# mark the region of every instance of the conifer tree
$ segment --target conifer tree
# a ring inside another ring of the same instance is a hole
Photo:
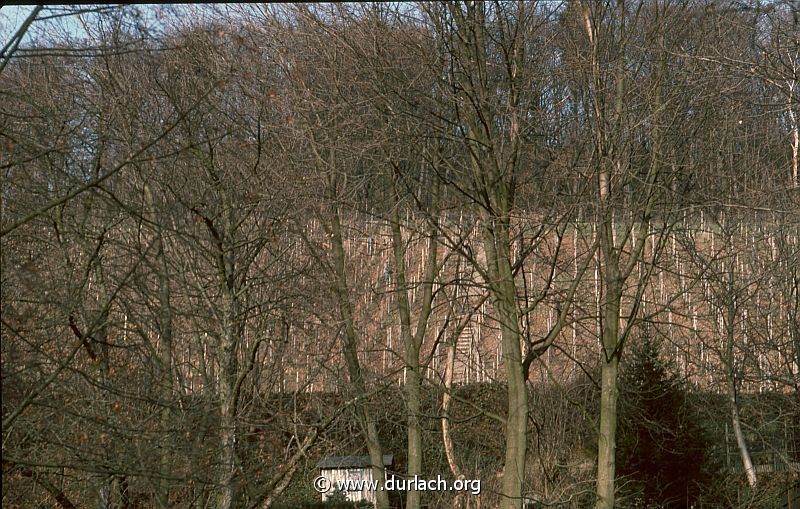
[[[618,446],[618,473],[628,482],[622,482],[623,490],[643,503],[644,507],[690,507],[699,496],[708,471],[706,457],[708,441],[698,418],[688,404],[685,384],[674,372],[669,364],[660,357],[660,342],[645,336],[632,351],[622,375],[625,389],[621,394],[620,417],[620,440]]]

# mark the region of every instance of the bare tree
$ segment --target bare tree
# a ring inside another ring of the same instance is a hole
[[[612,508],[615,503],[615,460],[619,362],[627,339],[636,323],[647,281],[652,273],[654,260],[663,245],[663,232],[669,230],[673,216],[670,211],[676,189],[676,170],[682,162],[679,144],[673,145],[669,130],[685,121],[679,96],[667,87],[667,81],[675,79],[674,62],[668,48],[681,44],[682,31],[675,29],[685,19],[683,6],[667,3],[629,6],[624,3],[595,2],[581,6],[579,17],[586,38],[581,47],[587,65],[585,79],[590,94],[585,104],[589,110],[588,121],[592,142],[589,162],[592,178],[596,179],[594,211],[599,245],[599,274],[602,288],[600,304],[601,392],[598,452],[597,508]],[[649,253],[645,251],[646,241],[655,233],[659,241]],[[654,232],[651,227],[656,216],[662,233]],[[642,145],[632,136],[634,132],[646,140]]]

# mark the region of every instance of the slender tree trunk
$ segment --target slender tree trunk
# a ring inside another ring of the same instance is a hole
[[[484,303],[487,297],[485,294],[479,301],[478,306],[473,308],[467,316],[462,317],[452,333],[448,334],[449,338],[446,342],[447,353],[445,358],[443,387],[444,391],[442,398],[442,415],[441,420],[442,438],[446,459],[454,478],[463,480],[465,477],[456,460],[450,425],[450,410],[452,401],[453,379],[458,338],[470,323],[474,312]],[[454,497],[453,508],[463,507],[467,494],[459,491]],[[480,494],[475,497],[476,507],[481,507]],[[451,306],[452,311],[458,306]]]
[[[456,351],[456,336],[453,341],[447,344],[447,353],[444,378],[444,392],[442,398],[442,416],[441,420],[442,436],[445,454],[448,465],[455,479],[463,479],[464,477],[456,462],[452,437],[450,431],[450,406],[452,399],[451,395]]]
[[[160,336],[159,340],[158,359],[160,375],[159,384],[159,389],[162,406],[160,414],[160,425],[162,430],[169,430],[171,418],[169,403],[173,397],[172,372],[172,341],[173,337],[172,312],[170,297],[169,275],[162,228],[160,224],[154,220],[157,230],[155,261],[157,265],[153,268],[158,277],[159,321],[158,328]],[[161,477],[156,481],[155,504],[157,509],[165,509],[169,507],[170,482],[167,478],[172,466],[169,444],[163,444],[160,471]],[[154,215],[156,210],[155,201],[149,186],[145,185],[144,192],[148,207]]]
[[[620,335],[620,324],[622,285],[619,257],[620,249],[616,246],[614,229],[613,212],[609,205],[610,185],[610,173],[606,167],[600,169],[598,181],[601,215],[598,227],[598,231],[602,268],[600,272],[602,280],[603,296],[601,303],[601,392],[600,423],[598,431],[598,448],[596,498],[595,509],[613,509],[615,505],[616,438],[618,391],[618,365],[621,354]],[[645,241],[643,236],[639,242]]]
[[[234,501],[234,480],[236,465],[236,411],[234,393],[237,359],[237,348],[238,341],[233,330],[232,316],[235,312],[233,304],[231,300],[227,303],[226,318],[221,346],[222,362],[219,379],[220,419],[220,473],[219,482],[221,489],[218,504],[218,509],[231,509]]]
[[[732,425],[737,445],[749,486],[755,488],[757,481],[757,476],[745,437],[741,426],[741,422],[738,407],[737,395],[735,387],[733,377],[729,375],[729,398],[731,413]]]
[[[344,354],[351,385],[359,396],[367,393],[363,377],[363,373],[357,356],[358,336],[355,327],[353,312],[349,297],[341,221],[338,209],[332,200],[331,222],[329,226],[331,238],[338,305],[344,328]],[[372,465],[373,480],[377,482],[379,487],[375,493],[376,509],[389,509],[388,493],[380,488],[385,484],[386,476],[383,461],[383,453],[375,420],[365,401],[359,401],[356,405],[356,414],[363,432]]]
[[[98,491],[97,509],[110,509],[112,486],[113,478],[109,477],[109,478],[103,480],[103,484]]]
[[[408,359],[407,364],[408,371],[405,387],[407,402],[408,425],[407,434],[407,476],[411,478],[422,474],[422,435],[419,418],[421,413],[420,394],[420,368],[418,360],[418,351],[407,352]],[[407,491],[406,504],[406,509],[420,509],[420,494],[415,488]]]
[[[522,358],[521,311],[518,304],[511,249],[511,218],[517,186],[517,172],[521,154],[522,137],[519,129],[528,112],[520,113],[522,90],[532,85],[522,82],[522,70],[527,61],[524,30],[520,26],[527,14],[525,1],[517,3],[513,15],[503,20],[511,30],[506,34],[503,84],[508,86],[509,93],[505,98],[503,123],[507,122],[507,129],[498,129],[497,105],[497,87],[489,64],[495,56],[488,56],[497,40],[486,32],[490,22],[487,18],[488,9],[484,3],[470,3],[463,6],[457,3],[448,4],[447,10],[457,26],[458,35],[452,38],[451,50],[459,66],[452,78],[460,87],[454,106],[464,127],[464,142],[471,164],[471,177],[467,187],[471,190],[475,216],[480,217],[482,246],[486,256],[486,268],[482,270],[499,326],[505,366],[508,396],[505,436],[505,447],[500,508],[505,509],[519,509],[522,505],[527,443],[528,401],[527,380]],[[451,21],[440,19],[442,27],[451,25]],[[451,32],[442,28],[444,35]]]
[[[593,101],[595,148],[597,155],[599,211],[597,233],[599,237],[601,266],[600,274],[603,299],[600,304],[601,386],[600,423],[598,433],[597,477],[595,509],[613,509],[615,504],[615,463],[618,389],[617,382],[618,366],[619,296],[616,290],[618,271],[617,253],[614,238],[613,211],[610,206],[611,170],[610,166],[612,154],[609,137],[612,133],[605,131],[606,113],[598,96],[603,88],[599,50],[598,31],[589,4],[582,4],[582,11],[584,26],[591,48],[591,85]],[[622,93],[622,75],[617,73],[617,88]],[[621,93],[615,103],[617,115],[620,111]]]
[[[172,401],[173,395],[172,372],[172,320],[169,291],[169,278],[166,270],[166,262],[162,253],[162,272],[159,276],[160,296],[160,330],[161,334],[160,343],[160,360],[161,378],[160,382],[162,405],[160,423],[163,430],[170,430],[171,412],[168,402]],[[167,478],[171,471],[172,465],[172,459],[169,450],[168,444],[164,444],[161,461],[161,478],[157,481],[156,494],[156,508],[165,509],[169,507],[170,483]]]
[[[396,283],[396,299],[401,328],[400,334],[404,344],[406,376],[406,382],[404,386],[406,397],[407,423],[407,476],[411,478],[422,474],[422,437],[419,419],[421,410],[420,399],[420,372],[419,347],[411,331],[411,314],[407,288],[405,258],[406,252],[405,245],[399,221],[399,204],[395,203],[392,216],[391,225]],[[406,509],[419,509],[420,503],[420,493],[414,489],[409,489],[406,495]]]
[[[233,209],[229,208],[224,217],[224,228],[221,232],[210,224],[210,232],[217,245],[217,262],[223,301],[221,313],[222,317],[222,328],[219,340],[220,364],[218,391],[220,419],[220,451],[218,484],[220,488],[217,505],[218,509],[231,509],[235,502],[236,445],[237,437],[236,423],[238,411],[238,351],[241,338],[241,328],[239,310],[239,291],[236,275],[236,261],[233,243],[234,222],[232,217]],[[223,203],[228,201],[223,194]]]
[[[790,185],[793,187],[797,187],[800,183],[798,172],[798,168],[800,167],[800,119],[797,118],[797,115],[792,108],[792,102],[791,92],[794,87],[790,88],[790,106],[788,110],[790,116],[792,137],[791,145],[792,151],[792,165]]]
[[[401,335],[404,345],[407,376],[404,388],[406,395],[407,417],[407,477],[422,475],[422,432],[420,423],[421,407],[420,397],[422,377],[420,361],[420,349],[423,342],[432,308],[433,292],[433,281],[437,272],[437,243],[435,237],[435,226],[428,238],[429,242],[421,288],[419,313],[415,329],[412,333],[411,304],[408,294],[405,259],[406,247],[399,221],[399,203],[393,209],[391,225],[396,282],[397,307],[401,324]],[[413,490],[407,490],[406,509],[420,509],[420,492]]]
[[[733,430],[742,464],[750,487],[755,488],[757,481],[757,476],[742,428],[738,405],[736,371],[736,362],[734,356],[734,339],[735,320],[737,312],[733,282],[733,267],[728,267],[729,286],[725,296],[727,309],[725,318],[726,334],[726,362],[728,393]]]
[[[107,326],[109,318],[109,305],[100,310],[97,322],[99,324],[96,335],[99,346],[98,360],[100,364],[101,382],[103,386],[109,386],[110,382],[110,363],[108,347]],[[98,509],[110,509],[112,496],[114,487],[114,476],[111,475],[104,478],[101,486],[98,491]],[[106,295],[105,286],[100,275],[97,285],[97,290],[100,296]],[[96,447],[102,449],[102,455],[108,455],[108,450],[105,450],[103,444],[97,442]],[[107,395],[101,393],[100,397],[105,400]]]
[[[625,2],[616,2],[619,34],[601,29],[602,23],[595,23],[604,16],[602,4],[593,4],[597,11],[593,11],[589,3],[581,3],[584,28],[590,47],[590,66],[594,144],[597,174],[598,206],[597,217],[603,297],[600,308],[601,376],[601,397],[595,509],[613,509],[615,505],[616,443],[619,361],[622,354],[624,335],[620,330],[622,294],[625,282],[642,255],[648,232],[648,224],[654,201],[655,185],[661,163],[655,155],[651,158],[641,196],[628,195],[627,209],[636,203],[642,209],[634,209],[633,214],[642,213],[638,225],[631,223],[626,229],[621,242],[616,241],[615,211],[618,199],[625,201],[623,190],[617,182],[629,170],[626,135],[626,45],[628,38],[625,32],[626,12]],[[659,154],[661,142],[658,128],[661,103],[661,77],[665,63],[662,59],[656,72],[657,79],[653,97],[653,126],[650,133],[652,154]],[[601,52],[601,36],[614,46],[613,53],[606,55]],[[636,294],[630,316],[634,317],[641,294]],[[604,67],[612,63],[611,73],[605,77]],[[624,248],[630,236],[630,251]],[[627,260],[621,261],[623,253],[628,254]],[[640,290],[645,282],[639,280]]]

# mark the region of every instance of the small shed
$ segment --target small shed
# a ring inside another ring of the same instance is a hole
[[[331,488],[328,492],[322,493],[322,500],[327,501],[335,492],[339,486],[348,481],[363,482],[361,491],[349,491],[345,493],[348,500],[353,502],[364,501],[375,503],[375,493],[369,489],[369,483],[373,481],[372,468],[372,463],[369,456],[330,456],[324,458],[317,463],[316,468],[320,470],[320,475],[326,478]],[[389,468],[393,466],[394,460],[393,454],[384,454],[383,459],[383,468]]]

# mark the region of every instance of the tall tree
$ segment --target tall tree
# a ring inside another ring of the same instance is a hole
[[[467,262],[479,275],[479,283],[488,293],[499,332],[508,398],[505,420],[505,444],[500,505],[505,508],[518,508],[523,504],[528,438],[528,377],[531,365],[554,343],[567,320],[578,279],[563,279],[556,263],[563,231],[559,226],[572,210],[531,204],[541,216],[540,228],[531,232],[519,223],[521,182],[537,180],[550,162],[534,135],[543,120],[539,108],[545,94],[543,82],[537,79],[540,60],[534,57],[541,50],[539,32],[546,18],[540,16],[535,6],[522,2],[490,5],[479,2],[423,5],[438,52],[445,58],[431,62],[431,71],[443,75],[440,96],[422,92],[421,97],[430,97],[439,108],[431,108],[428,114],[435,118],[443,113],[446,123],[439,137],[457,143],[459,154],[438,176],[464,199],[466,211],[477,232],[477,248],[450,245],[450,249],[458,249]],[[525,290],[521,270],[531,253],[550,234],[557,239],[552,258],[545,263],[549,270],[540,288]],[[523,319],[540,306],[553,304],[554,295],[562,291],[564,306],[558,307],[555,320],[541,337],[523,333]]]
[[[599,245],[601,398],[598,437],[597,509],[612,509],[615,503],[617,405],[619,392],[619,364],[625,344],[639,313],[643,294],[656,257],[673,216],[669,209],[674,205],[676,168],[681,164],[680,145],[671,143],[670,128],[685,119],[677,94],[666,84],[675,79],[676,67],[668,49],[681,43],[682,32],[676,29],[685,18],[683,6],[663,3],[629,5],[624,2],[593,2],[581,4],[578,18],[586,37],[581,46],[586,63],[584,83],[587,88],[588,127],[592,141],[589,163],[595,183],[594,219]],[[654,234],[661,240],[646,254],[646,240]],[[657,214],[662,234],[650,228]],[[622,297],[627,295],[630,304],[626,307]]]

